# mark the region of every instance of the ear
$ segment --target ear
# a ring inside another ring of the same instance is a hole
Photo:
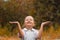
[[[33,24],[33,27],[35,27],[35,21]]]

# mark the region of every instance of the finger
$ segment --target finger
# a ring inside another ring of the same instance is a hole
[[[49,24],[51,22],[49,21],[45,22],[42,24]]]
[[[15,22],[8,22],[11,23],[17,23]]]
[[[53,24],[51,23],[53,22],[49,21],[45,24]]]

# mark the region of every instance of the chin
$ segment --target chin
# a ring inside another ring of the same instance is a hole
[[[26,25],[30,27],[33,25]]]

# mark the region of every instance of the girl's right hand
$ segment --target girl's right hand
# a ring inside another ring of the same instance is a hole
[[[8,22],[13,24],[14,23],[19,24],[19,22],[17,21],[10,21]]]

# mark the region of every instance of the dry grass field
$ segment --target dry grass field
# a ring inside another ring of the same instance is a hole
[[[46,32],[47,31],[44,31],[42,36],[42,40],[60,40],[60,28],[59,28],[56,30],[52,29],[54,28],[53,27],[49,28],[50,29]],[[19,40],[21,39],[16,36],[10,36],[12,37],[4,36],[0,36],[0,40]]]

